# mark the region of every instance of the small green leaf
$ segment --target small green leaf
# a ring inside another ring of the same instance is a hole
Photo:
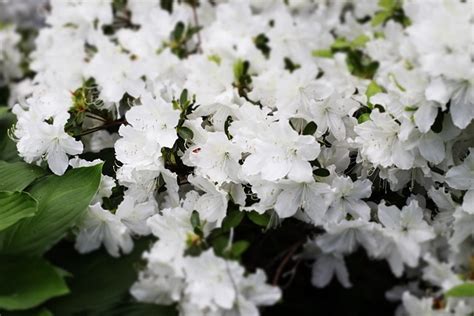
[[[231,250],[231,254],[233,258],[240,258],[241,255],[247,250],[250,245],[250,243],[249,242],[245,240],[240,240],[242,241],[238,241],[233,244]]]
[[[194,229],[199,228],[200,228],[201,224],[200,223],[200,217],[198,212],[194,210],[191,215],[190,221],[192,226]]]
[[[383,91],[383,90],[375,81],[371,81],[367,88],[366,93],[366,97],[367,95],[368,100],[370,100],[370,98],[378,93],[384,92]]]
[[[101,177],[102,163],[94,166],[74,169],[67,172],[62,176],[51,175],[35,183],[29,191],[30,195],[38,201],[38,210],[32,218],[24,218],[15,224],[0,232],[0,254],[21,254],[29,256],[40,255],[50,248],[63,237],[68,230],[75,225],[77,220],[82,216],[97,191]]]
[[[337,38],[331,46],[331,49],[335,50],[339,50],[348,49],[351,47],[351,43],[350,43],[343,37],[339,38]]]
[[[324,49],[322,50],[313,50],[312,52],[312,56],[315,57],[328,58],[332,58],[333,56],[333,54],[331,50],[329,49]]]
[[[370,120],[370,113],[365,113],[361,114],[358,118],[358,123],[360,124],[369,120]]]
[[[0,161],[0,191],[22,191],[36,179],[43,176],[47,174],[45,170],[37,166],[32,165],[22,162],[9,163]]]
[[[367,35],[363,34],[362,34],[357,37],[351,42],[351,47],[355,49],[355,48],[359,48],[364,46],[370,39]]]
[[[31,258],[2,256],[0,259],[0,308],[8,310],[22,310],[31,308],[37,306],[50,298],[60,296],[70,292],[62,277],[55,268],[42,258]]]
[[[234,79],[237,81],[243,76],[245,72],[244,61],[243,61],[239,59],[239,60],[236,61],[233,66]]]
[[[418,110],[418,107],[412,106],[407,106],[403,109],[408,112],[413,112]]]
[[[380,7],[386,10],[390,11],[396,8],[397,4],[397,0],[379,0],[378,4],[379,6]]]
[[[303,131],[303,135],[312,135],[316,132],[317,128],[317,124],[315,122],[311,121],[305,127]]]
[[[313,172],[316,176],[321,177],[328,177],[330,174],[329,170],[328,170],[324,168],[319,168],[313,171]]]
[[[24,192],[0,192],[0,231],[3,230],[19,221],[20,219],[33,216],[37,210],[37,201],[32,198],[28,193]]]
[[[371,20],[371,24],[374,28],[375,27],[382,24],[383,23],[388,19],[390,18],[391,14],[391,12],[387,11],[381,11],[377,13],[376,13]]]
[[[464,283],[454,287],[447,291],[445,295],[449,297],[474,297],[474,283],[472,282],[467,282],[469,283]]]
[[[188,93],[187,89],[184,89],[181,94],[180,97],[180,102],[181,106],[185,105],[188,99]]]
[[[219,55],[215,54],[208,56],[208,60],[214,62],[218,65],[222,64],[221,63],[221,57]]]
[[[247,213],[248,218],[254,223],[258,225],[266,228],[270,220],[270,216],[268,214],[264,213],[265,214],[260,214],[254,211],[250,211],[252,212]]]
[[[190,140],[192,139],[194,135],[192,130],[186,127],[182,126],[180,127],[178,127],[177,131],[179,136],[185,140]]]
[[[229,230],[239,225],[243,218],[245,214],[246,213],[242,212],[237,208],[238,209],[232,209],[228,212],[227,216],[224,219],[222,223],[222,228],[225,230]]]
[[[227,236],[225,236],[221,235],[213,240],[212,243],[213,248],[215,252],[218,256],[223,256],[225,255],[224,252],[229,243],[229,240]]]

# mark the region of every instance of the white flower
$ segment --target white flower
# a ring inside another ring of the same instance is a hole
[[[387,238],[386,243],[381,250],[380,257],[386,257],[395,276],[400,276],[403,271],[403,262],[411,267],[415,267],[422,252],[421,246],[425,242],[435,237],[433,230],[423,219],[423,212],[416,200],[412,200],[408,205],[403,207],[401,211],[395,206],[387,206],[383,203],[379,204],[378,209],[378,218],[385,228],[380,233]]]
[[[207,179],[203,177],[199,176],[189,176],[188,181],[199,189],[205,192],[199,197],[194,207],[199,214],[202,219],[211,222],[215,222],[218,227],[226,215],[227,210],[228,198],[226,192],[217,187],[211,182]]]
[[[157,205],[156,201],[150,201],[142,203],[136,203],[136,199],[132,196],[128,196],[126,195],[123,200],[117,208],[116,215],[120,220],[132,233],[140,235],[145,235],[149,234],[150,230],[145,221],[154,214],[156,213]]]
[[[227,261],[216,256],[212,249],[203,252],[199,257],[188,257],[184,258],[184,270],[186,274],[186,284],[185,293],[191,303],[197,306],[201,309],[208,307],[212,309],[221,308],[228,309],[232,308],[237,297],[236,289],[234,284],[239,284],[243,278],[244,269],[235,261]]]
[[[184,160],[188,165],[197,167],[197,172],[219,183],[227,181],[238,180],[238,174],[240,170],[239,160],[241,159],[241,150],[235,145],[228,140],[224,132],[215,132],[213,133],[208,133],[206,142],[203,144],[197,144],[189,148],[187,153],[188,161]]]
[[[282,190],[277,197],[274,208],[280,218],[284,218],[292,216],[301,208],[303,214],[299,216],[304,220],[306,220],[315,224],[321,224],[332,197],[330,186],[324,183],[310,182],[304,182],[300,183],[289,181],[284,181],[279,186]]]
[[[323,135],[328,130],[332,133],[337,140],[343,140],[346,135],[346,130],[343,118],[347,116],[351,116],[354,111],[359,107],[359,104],[354,100],[345,97],[336,92],[332,86],[326,83],[320,82],[305,88],[302,92],[303,105],[304,105],[309,119],[317,124],[317,128],[319,135]]]
[[[262,139],[256,139],[254,142],[256,151],[246,158],[242,168],[243,172],[248,175],[253,175],[260,174],[263,180],[274,181],[280,179],[286,176],[291,180],[302,182],[311,181],[312,177],[312,168],[309,162],[317,158],[320,151],[320,146],[312,136],[307,136],[300,135],[290,127],[287,121],[283,121],[278,123],[272,124],[268,130],[263,131]]]
[[[465,159],[463,163],[457,166],[451,167],[446,174],[446,183],[453,188],[461,190],[474,190],[474,148],[470,148],[470,153]]]
[[[360,144],[361,148],[360,154],[374,164],[384,167],[388,167],[394,165],[401,169],[409,169],[413,167],[414,157],[410,144],[405,143],[401,135],[403,131],[402,128],[389,113],[381,113],[376,109],[370,113],[370,120],[356,126],[354,129],[358,136],[355,140]]]
[[[345,220],[338,223],[329,223],[325,225],[326,233],[316,239],[316,243],[324,253],[331,253],[348,254],[353,253],[361,244],[370,253],[374,253],[377,248],[377,241],[375,238],[374,230],[375,226],[374,223],[370,223],[361,219],[357,219],[349,221]]]
[[[417,297],[413,296],[408,292],[404,292],[403,295],[403,304],[409,316],[435,316],[437,315],[442,316],[443,314],[442,312],[438,312],[432,309],[433,303],[433,298],[424,298],[418,299]]]
[[[360,218],[366,221],[370,220],[370,209],[366,202],[361,199],[370,197],[372,184],[369,179],[362,180],[358,180],[354,182],[348,177],[335,177],[331,183],[331,187],[334,191],[334,198],[328,209],[328,216],[334,220],[338,221],[345,218],[348,213],[355,218]]]
[[[58,119],[54,119],[51,124],[43,121],[29,122],[29,127],[24,127],[21,122],[17,127],[16,134],[19,139],[17,145],[20,155],[28,162],[35,162],[45,158],[51,171],[58,175],[63,175],[69,165],[69,159],[68,155],[76,155],[82,153],[83,148],[83,144],[75,139],[64,131],[65,120]],[[17,107],[16,113],[20,113]],[[24,131],[28,128],[28,133]]]
[[[100,204],[98,203],[89,207],[82,220],[79,224],[79,231],[75,245],[77,250],[81,253],[86,253],[99,248],[102,242],[111,256],[118,257],[121,252],[125,254],[130,253],[133,247],[133,242],[130,236],[130,232],[124,224],[120,222],[120,219],[109,211],[102,208]]]

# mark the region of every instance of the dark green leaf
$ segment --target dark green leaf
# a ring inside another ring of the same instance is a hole
[[[313,172],[316,176],[323,177],[328,177],[330,174],[329,170],[328,170],[324,168],[320,168],[313,171]]]
[[[199,213],[197,211],[193,211],[190,218],[191,224],[194,229],[199,228],[200,228],[200,220]]]
[[[37,210],[37,203],[28,193],[24,192],[0,192],[0,231],[3,230],[19,221],[20,219],[33,216]]]
[[[83,214],[96,192],[100,183],[102,164],[94,166],[74,169],[61,176],[51,175],[35,183],[29,191],[32,197],[38,201],[38,210],[35,216],[31,218],[25,218],[0,233],[0,253],[7,254],[22,254],[30,256],[40,255],[61,239],[70,228],[75,225],[79,217]]]
[[[15,115],[9,112],[5,112],[7,113],[0,114],[0,160],[11,162],[20,161],[16,147],[15,142],[11,140],[8,134],[10,129],[16,121]]]
[[[184,89],[181,94],[180,97],[180,103],[182,106],[187,103],[188,97],[188,93],[187,89]]]
[[[303,135],[312,135],[316,132],[317,128],[317,124],[315,122],[311,121],[305,127],[303,131]]]
[[[11,257],[3,256],[0,259],[0,308],[8,310],[22,310],[31,308],[37,306],[50,298],[66,294],[69,292],[68,288],[62,277],[54,267],[42,258]]]
[[[190,140],[192,139],[194,135],[192,130],[186,127],[182,126],[177,128],[178,135],[185,140]]]
[[[229,230],[239,225],[243,218],[245,214],[246,213],[242,212],[237,208],[238,209],[231,209],[230,211],[224,219],[222,223],[222,228],[225,230]]]
[[[250,211],[252,212],[247,213],[248,218],[254,223],[260,226],[267,227],[268,224],[270,220],[270,216],[268,214],[264,213],[265,214],[260,214],[254,211]]]
[[[173,308],[145,304],[135,303],[129,293],[131,285],[137,280],[142,252],[147,250],[150,244],[150,239],[142,239],[137,241],[131,254],[117,258],[113,258],[104,251],[97,251],[84,255],[79,254],[71,247],[59,249],[55,247],[52,252],[56,251],[57,265],[60,265],[72,273],[75,277],[67,279],[71,294],[48,301],[47,307],[56,315],[67,316],[85,315],[89,316],[136,315],[152,315],[161,316],[176,315]]]

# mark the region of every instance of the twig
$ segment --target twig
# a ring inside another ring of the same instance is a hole
[[[278,267],[272,282],[273,285],[277,285],[281,275],[282,275],[283,270],[288,262],[292,256],[294,254],[304,241],[298,241],[289,249],[287,254],[283,259],[279,266]]]
[[[92,128],[76,135],[74,135],[74,137],[78,137],[90,134],[100,130],[108,128],[114,126],[118,125],[127,124],[126,120],[119,120],[115,121]]]

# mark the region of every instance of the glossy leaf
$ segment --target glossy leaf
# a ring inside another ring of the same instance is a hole
[[[14,224],[23,218],[30,217],[34,215],[37,210],[37,201],[32,198],[28,193],[22,192],[0,192],[0,231],[1,231]]]
[[[30,195],[38,201],[38,210],[35,216],[31,218],[25,218],[0,233],[0,253],[7,254],[23,254],[31,256],[36,255],[40,255],[61,239],[70,228],[75,225],[78,218],[83,214],[96,192],[100,181],[102,164],[89,167],[79,168],[71,170],[62,176],[51,175],[37,182],[30,188]]]

